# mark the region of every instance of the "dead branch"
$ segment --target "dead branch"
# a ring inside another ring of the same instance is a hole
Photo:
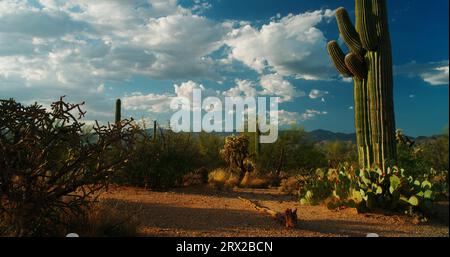
[[[275,219],[278,219],[282,217],[282,214],[276,211],[260,205],[255,201],[252,201],[248,199],[246,199],[242,197],[239,197],[237,198],[243,201],[248,205],[257,210],[257,211],[270,216],[271,217]]]
[[[295,227],[297,223],[297,209],[293,210],[289,209],[291,208],[286,209],[284,213],[281,213],[264,206],[258,204],[257,201],[252,201],[239,196],[238,198],[254,209],[263,214],[267,215],[281,223],[285,225],[285,227],[289,229]]]

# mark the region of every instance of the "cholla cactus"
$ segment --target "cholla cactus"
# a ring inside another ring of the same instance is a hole
[[[355,0],[356,28],[351,22],[347,11],[343,8],[336,9],[336,17],[340,33],[351,52],[345,56],[336,41],[329,42],[327,46],[328,52],[338,71],[344,76],[352,76],[354,81],[355,121],[360,168],[366,168],[375,165],[383,169],[396,160],[395,129],[395,122],[393,100],[393,81],[392,68],[391,45],[388,27],[386,0]]]
[[[239,174],[239,181],[241,181],[244,176],[246,171],[246,167],[245,162],[249,155],[248,151],[249,141],[247,137],[243,135],[239,136],[230,136],[226,137],[224,147],[220,152],[220,153],[224,160],[228,163],[231,170]]]

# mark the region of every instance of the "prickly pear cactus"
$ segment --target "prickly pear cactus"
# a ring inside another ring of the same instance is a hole
[[[393,82],[392,67],[391,44],[388,26],[386,0],[355,0],[355,27],[351,22],[347,11],[343,8],[336,9],[336,17],[340,34],[351,52],[345,55],[336,41],[329,42],[327,46],[328,52],[338,71],[346,77],[351,76],[354,81],[355,123],[360,167],[367,167],[375,165],[383,169],[394,163],[396,159],[395,122],[393,100]]]

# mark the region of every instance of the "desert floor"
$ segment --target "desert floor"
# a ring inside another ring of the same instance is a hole
[[[339,236],[365,236],[369,233],[376,233],[383,237],[449,236],[448,217],[448,203],[440,203],[441,211],[440,217],[418,225],[414,224],[413,219],[402,215],[372,214],[358,214],[352,209],[346,209],[338,211],[329,210],[324,206],[300,206],[294,197],[278,193],[276,189],[235,189],[231,191],[218,191],[203,187],[175,189],[165,192],[157,192],[128,187],[113,187],[101,197],[101,201],[106,201],[114,204],[114,208],[118,211],[132,214],[139,222],[139,234],[143,236],[223,236],[227,237],[244,236],[269,236],[273,237],[294,236],[312,236],[316,237]],[[299,221],[295,229],[285,229],[283,225],[270,217],[258,212],[237,197],[255,200],[260,204],[282,213],[287,208],[297,208]]]

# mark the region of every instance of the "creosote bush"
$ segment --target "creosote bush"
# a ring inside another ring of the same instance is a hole
[[[115,125],[102,126],[98,124],[94,125],[91,132],[85,134],[85,124],[79,120],[85,115],[81,108],[81,104],[74,104],[66,103],[62,96],[59,101],[53,102],[49,110],[37,104],[25,106],[13,100],[0,100],[0,221],[0,234],[17,236],[56,235],[63,233],[68,224],[64,221],[70,216],[77,217],[84,215],[89,208],[89,204],[94,201],[97,194],[108,185],[108,178],[127,163],[129,156],[125,148],[131,143],[135,129],[131,121],[123,120],[120,131]]]

